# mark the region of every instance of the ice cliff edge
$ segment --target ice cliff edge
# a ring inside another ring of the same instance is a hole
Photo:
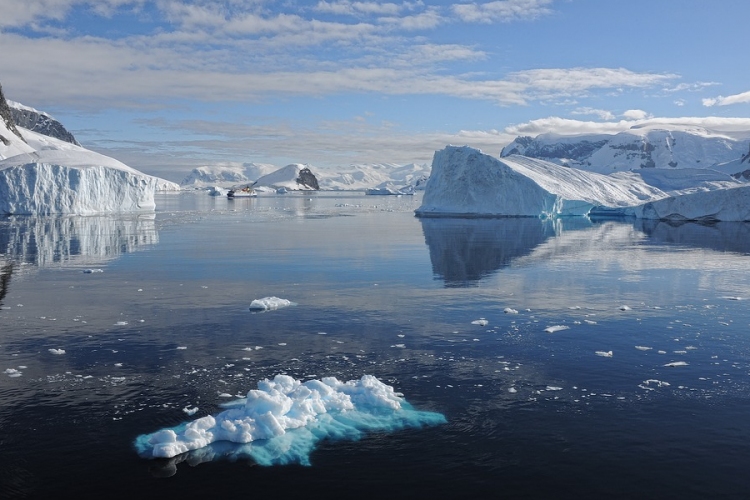
[[[666,220],[725,221],[750,221],[750,185],[736,181],[728,175],[705,169],[682,169],[675,175],[675,170],[650,169],[646,172],[629,171],[606,175],[561,166],[545,161],[516,155],[497,159],[471,147],[448,146],[434,154],[431,176],[426,186],[422,204],[416,211],[416,215],[422,217],[457,216],[470,217],[550,217],[607,215]]]

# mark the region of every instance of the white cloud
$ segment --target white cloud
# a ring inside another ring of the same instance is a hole
[[[709,107],[717,105],[719,106],[723,106],[735,104],[741,104],[750,103],[750,91],[742,93],[728,96],[719,96],[715,98],[704,98],[702,101],[704,106]]]
[[[554,2],[551,0],[496,0],[491,2],[481,3],[476,3],[456,4],[451,7],[452,13],[462,21],[472,23],[483,23],[506,22],[521,20],[528,20],[535,19],[541,16],[547,15],[552,12],[549,6]]]
[[[587,107],[579,108],[572,111],[571,114],[576,115],[587,115],[596,116],[603,120],[615,120],[615,115],[611,112],[606,110],[598,109]]]
[[[636,109],[632,109],[630,110],[626,110],[622,115],[625,119],[630,120],[643,120],[650,117],[650,114],[645,111]]]

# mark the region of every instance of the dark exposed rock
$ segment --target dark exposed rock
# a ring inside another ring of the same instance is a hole
[[[296,180],[297,184],[316,190],[319,190],[319,186],[317,178],[314,175],[309,168],[302,168],[299,172],[298,178]]]
[[[29,109],[10,107],[10,111],[15,124],[26,129],[76,145],[81,146],[73,135],[58,121],[46,114]]]
[[[0,86],[0,118],[2,119],[9,131],[13,133],[25,142],[25,141],[21,134],[16,127],[12,114],[12,110],[8,104],[4,96],[1,85]],[[9,145],[10,143],[9,139],[0,135],[0,139],[5,145]]]

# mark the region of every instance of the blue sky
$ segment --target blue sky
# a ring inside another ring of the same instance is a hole
[[[85,147],[108,154],[142,171],[179,181],[194,167],[225,162],[308,163],[320,168],[372,162],[425,163],[446,144],[471,145],[495,155],[516,136],[544,133],[613,132],[649,120],[750,129],[750,68],[745,61],[750,40],[748,0],[519,0],[470,1],[232,0],[217,1],[129,0],[0,0],[0,80],[7,98],[48,112],[64,123]]]

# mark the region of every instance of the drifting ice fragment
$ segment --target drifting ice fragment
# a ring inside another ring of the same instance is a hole
[[[555,333],[555,332],[569,329],[569,326],[561,325],[554,325],[548,327],[544,329],[545,332],[550,333]]]
[[[371,375],[364,375],[361,379],[343,382],[331,377],[303,382],[286,375],[278,375],[272,380],[264,380],[258,383],[258,389],[248,391],[246,398],[222,405],[228,409],[216,415],[209,415],[178,426],[139,436],[134,443],[137,451],[142,458],[173,457],[188,452],[196,454],[196,458],[207,456],[214,458],[251,458],[261,465],[296,463],[310,465],[309,456],[318,442],[325,438],[357,440],[367,431],[384,431],[441,424],[447,421],[442,414],[414,410],[394,389]]]
[[[480,319],[472,321],[471,324],[482,326],[484,326],[488,325],[488,320],[484,319],[485,318],[480,318]]]
[[[250,310],[265,311],[269,310],[273,310],[289,306],[294,304],[291,301],[273,296],[267,297],[253,300],[249,307]]]
[[[595,354],[599,356],[606,357],[613,357],[613,351],[609,350],[611,351],[596,351]]]
[[[671,367],[688,366],[688,363],[683,361],[677,361],[675,362],[671,362],[664,365],[663,366],[667,367]]]
[[[102,273],[104,271],[101,269],[85,269],[83,272],[83,273],[88,274],[98,273]]]
[[[518,311],[509,307],[507,307],[504,309],[504,313],[509,314],[518,314]]]
[[[66,351],[62,349],[51,348],[47,350],[52,354],[57,355],[62,355],[66,353]]]
[[[619,307],[619,310],[624,311],[628,311],[632,309],[630,307],[626,305],[623,305]]]

